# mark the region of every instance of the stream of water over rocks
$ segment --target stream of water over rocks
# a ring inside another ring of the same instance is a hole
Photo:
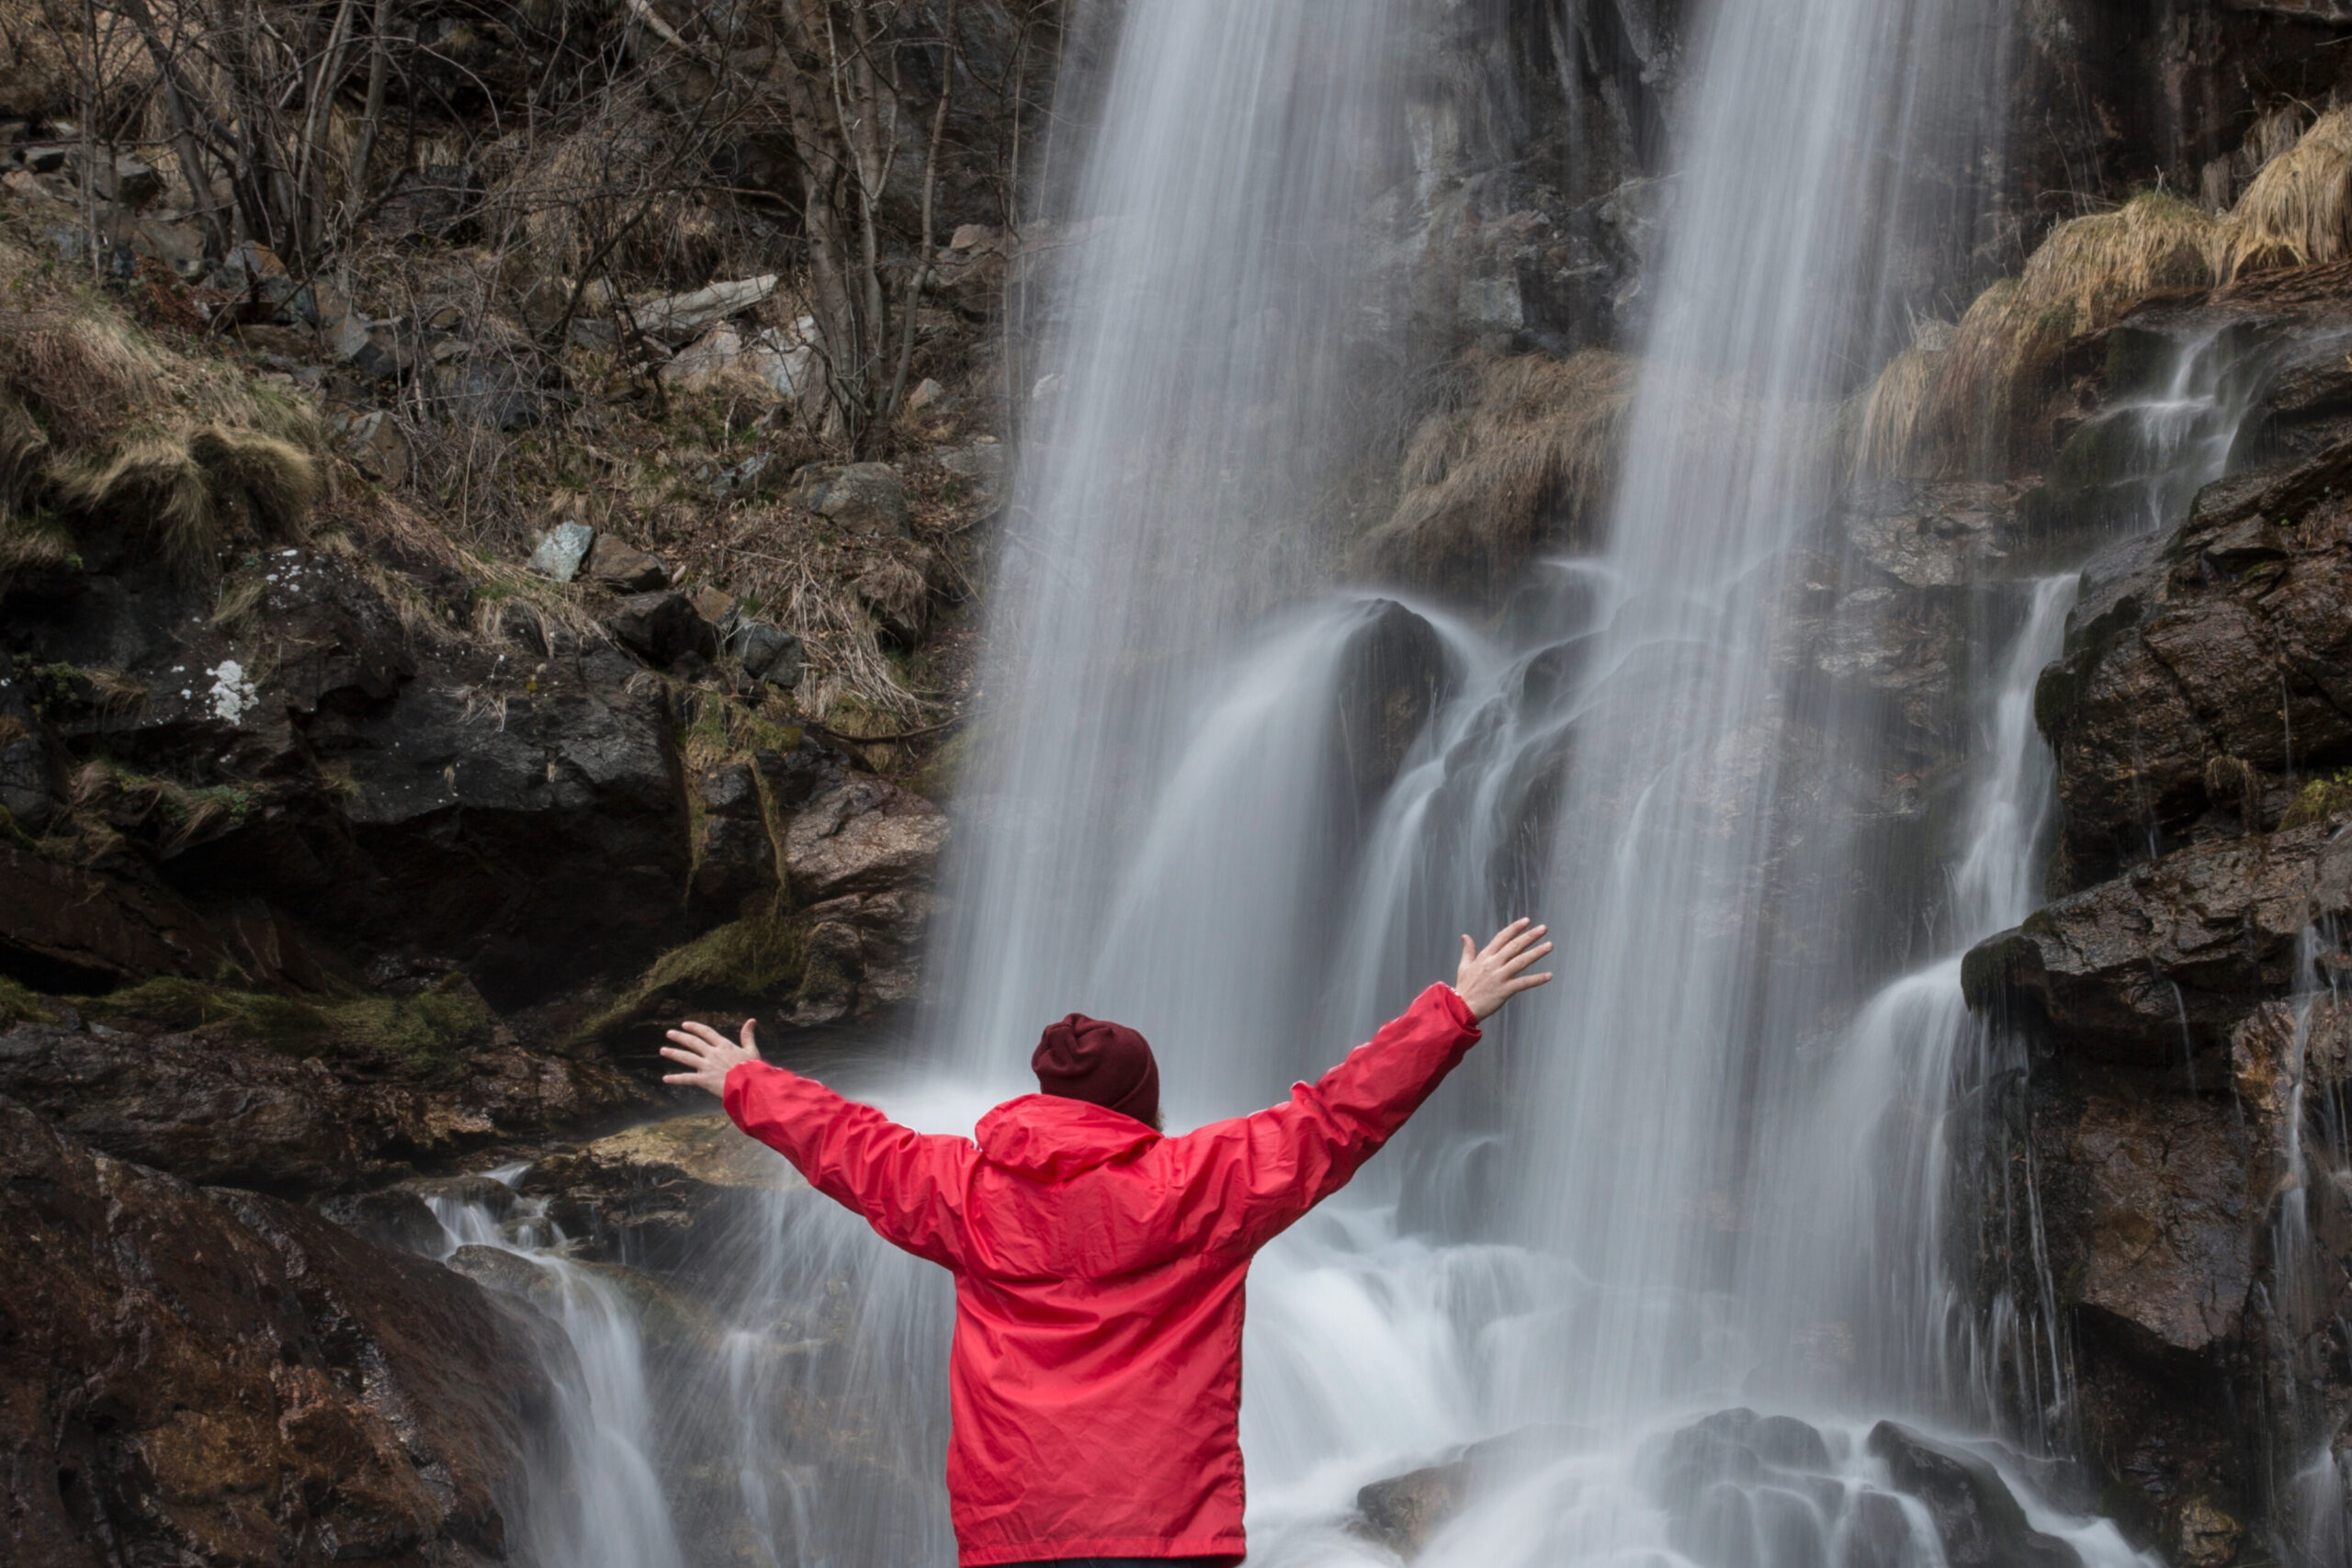
[[[1350,415],[1351,346],[1380,333],[1369,277],[1331,264],[1398,164],[1394,8],[1312,0],[1136,0],[1120,39],[1012,514],[1023,538],[997,592],[992,759],[970,784],[924,1052],[916,1065],[838,1080],[927,1130],[957,1131],[1014,1092],[1038,1021],[1075,1008],[1134,1023],[1159,1048],[1171,1126],[1252,1110],[1339,1055],[1450,963],[1455,935],[1528,911],[1554,925],[1558,980],[1507,1015],[1440,1097],[1350,1190],[1269,1249],[1253,1270],[1243,1422],[1254,1562],[1696,1563],[1711,1568],[2120,1568],[2140,1559],[2079,1483],[2071,1348],[2055,1308],[2030,1160],[1955,1201],[1978,1106],[2016,1073],[2021,1043],[1964,1004],[1962,955],[2035,908],[2052,836],[2053,765],[2034,716],[2037,679],[2065,646],[2084,557],[2177,522],[2235,457],[2256,370],[2225,334],[2184,336],[2080,449],[2072,524],[1958,567],[1941,709],[1960,738],[1935,777],[1906,771],[1888,686],[1871,683],[1871,581],[1820,451],[1836,392],[1892,333],[1875,237],[1919,218],[1905,160],[1989,125],[1991,88],[1951,70],[1987,17],[1965,0],[1804,0],[1721,9],[1694,76],[1676,215],[1648,283],[1655,321],[1605,549],[1542,565],[1491,621],[1374,593],[1309,594],[1303,565],[1257,530],[1272,501],[1329,481],[1320,453]],[[734,1315],[684,1335],[656,1358],[695,1397],[648,1395],[651,1305],[544,1251],[553,1234],[478,1202],[443,1213],[453,1258],[484,1247],[536,1269],[573,1365],[558,1375],[575,1490],[534,1526],[552,1562],[691,1563],[715,1511],[742,1521],[775,1564],[952,1561],[939,1464],[949,1288],[782,1181],[758,1224],[724,1234]],[[818,1407],[852,1414],[854,1463],[801,1459]],[[2029,1243],[1990,1278],[1972,1261],[1989,1208]],[[709,1450],[691,1496],[656,1483]]]

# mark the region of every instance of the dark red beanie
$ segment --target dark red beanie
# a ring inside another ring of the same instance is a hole
[[[1159,1077],[1155,1057],[1143,1036],[1124,1025],[1072,1013],[1045,1030],[1031,1062],[1043,1092],[1090,1102],[1151,1123],[1159,1107]]]

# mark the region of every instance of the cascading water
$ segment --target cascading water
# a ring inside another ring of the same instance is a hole
[[[1941,885],[1858,897],[1883,872],[1881,712],[1815,652],[1843,634],[1826,447],[1834,402],[1888,335],[1887,238],[1935,230],[1904,178],[1914,151],[1982,135],[1995,7],[1959,0],[1798,0],[1719,8],[1690,91],[1679,195],[1606,552],[1539,568],[1494,628],[1363,595],[1300,603],[1318,547],[1268,521],[1344,505],[1346,438],[1388,329],[1353,264],[1383,187],[1410,180],[1397,128],[1406,11],[1344,0],[1132,0],[1078,197],[995,604],[989,754],[967,796],[926,1061],[896,1077],[837,1078],[918,1125],[957,1130],[1013,1092],[1039,1023],[1073,1008],[1131,1021],[1158,1043],[1173,1123],[1250,1110],[1334,1058],[1447,964],[1455,934],[1528,910],[1555,925],[1559,979],[1508,1015],[1449,1087],[1353,1188],[1267,1250],[1252,1274],[1244,1413],[1254,1562],[1385,1562],[1346,1526],[1357,1487],[1470,1442],[1513,1433],[1508,1462],[1422,1559],[1493,1568],[1662,1555],[1706,1563],[1940,1565],[1931,1521],[1893,1490],[1881,1416],[1970,1435],[2024,1497],[2030,1521],[2099,1568],[2134,1561],[2111,1526],[2056,1512],[2036,1489],[2033,1456],[2064,1447],[2065,1356],[2030,1276],[1984,1314],[1949,1268],[1952,1096],[1993,1073],[2003,1049],[1961,1006],[1958,955],[2031,908],[2051,785],[2030,699],[2072,602],[2070,576],[1982,585],[1973,759],[1921,834]],[[649,1405],[637,1308],[581,1266],[538,1257],[575,1370],[560,1389],[578,1494],[533,1522],[542,1562],[949,1562],[940,1470],[949,1283],[787,1182],[739,1224],[696,1243],[730,1258],[731,1304]],[[2189,352],[2168,389],[2111,415],[2130,527],[2168,522],[2233,449],[2228,375]],[[526,1251],[548,1243],[469,1210],[445,1215],[452,1240]],[[1910,893],[1937,911],[1926,964],[1875,913]],[[721,1512],[740,1533],[724,1554],[694,1546]],[[818,1408],[854,1413],[854,1429],[809,1432]],[[1806,1417],[1758,1425],[1739,1404]]]

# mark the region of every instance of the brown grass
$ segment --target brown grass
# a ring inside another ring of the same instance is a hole
[[[46,265],[18,235],[0,229],[0,513],[49,507],[74,524],[95,524],[140,532],[180,569],[204,572],[229,537],[249,533],[278,540],[300,535],[321,491],[320,430],[315,410],[298,397],[251,378],[236,365],[164,346],[129,321],[103,295]]]
[[[2256,176],[2236,206],[2222,271],[2226,279],[2245,272],[2323,264],[2352,256],[2352,106],[2323,113],[2293,146],[2271,158]]]
[[[2029,259],[2019,277],[1996,282],[1976,298],[1940,350],[1924,344],[1894,357],[1863,398],[1849,459],[1850,472],[1862,476],[1943,477],[1968,471],[2001,469],[2011,460],[2018,420],[2048,389],[2052,373],[2068,341],[2109,325],[2142,299],[2164,290],[2208,287],[2216,282],[2233,220],[2214,218],[2193,205],[2158,193],[2143,193],[2114,210],[2075,219],[2053,229]]]
[[[1943,349],[1916,345],[1894,357],[1863,397],[1853,423],[1844,468],[1850,477],[1865,479],[1901,473],[1909,464],[1917,443],[1920,424],[1928,411]]]
[[[1374,574],[1422,581],[1486,579],[1509,567],[1546,536],[1570,541],[1587,533],[1607,501],[1636,378],[1632,360],[1592,349],[1561,360],[1540,355],[1476,356],[1467,399],[1426,419],[1409,441],[1402,469],[1402,492],[1392,516],[1359,542],[1359,562]]]
[[[2108,326],[2140,301],[2163,291],[2211,287],[2248,272],[2327,264],[2352,256],[2352,107],[2331,109],[2297,136],[2301,112],[2289,107],[2261,118],[2246,137],[2246,156],[2261,165],[2233,209],[2218,217],[2163,194],[2143,193],[2115,210],[2076,219],[2052,229],[2017,278],[1996,283],[1977,297],[1941,352],[1915,349],[1894,357],[1862,400],[1849,454],[1849,471],[1861,478],[1901,473],[1921,478],[2002,469],[2019,457],[2020,422],[2050,389],[2051,373],[2068,341]]]

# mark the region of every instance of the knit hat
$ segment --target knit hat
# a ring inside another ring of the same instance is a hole
[[[1157,1116],[1159,1089],[1156,1060],[1144,1036],[1123,1025],[1074,1013],[1046,1028],[1031,1061],[1043,1092],[1100,1105],[1148,1123]]]

